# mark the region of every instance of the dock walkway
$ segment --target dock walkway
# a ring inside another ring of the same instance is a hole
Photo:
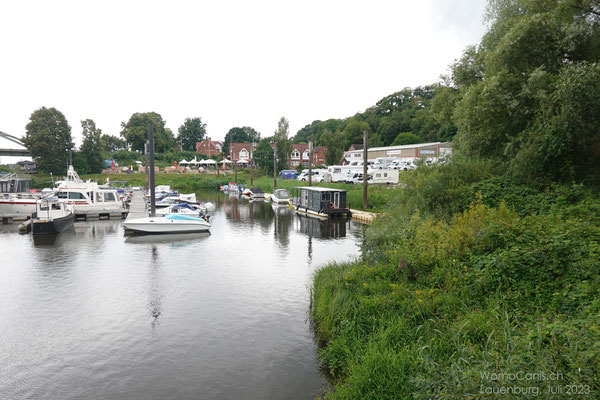
[[[138,218],[143,218],[148,216],[147,205],[145,199],[145,195],[143,191],[132,191],[132,198],[130,204],[129,213],[126,220]]]
[[[377,214],[370,212],[363,211],[361,210],[351,209],[352,217],[353,220],[357,222],[365,224],[369,224],[373,222],[377,217],[378,214]]]

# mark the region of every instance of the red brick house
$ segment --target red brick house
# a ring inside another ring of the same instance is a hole
[[[196,142],[196,152],[208,156],[217,155],[222,152],[223,142],[221,141],[212,141],[209,137],[200,142]]]
[[[252,154],[258,143],[231,143],[229,152],[230,156],[230,160],[233,162],[237,162],[239,160],[244,159],[249,160],[252,158]]]
[[[308,144],[292,144],[292,150],[289,156],[288,163],[290,167],[296,167],[300,165],[307,166],[309,165],[310,157],[309,151]],[[325,156],[326,148],[323,146],[319,146],[317,147],[313,147],[313,166],[320,165],[324,164],[325,160]]]

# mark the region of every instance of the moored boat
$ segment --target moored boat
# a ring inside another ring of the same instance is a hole
[[[135,233],[152,234],[205,232],[210,230],[210,225],[205,219],[181,214],[170,214],[163,217],[158,216],[141,218],[129,219],[123,222],[125,228]]]
[[[67,204],[64,200],[61,200],[53,196],[38,200],[36,204],[36,212],[32,221],[31,226],[32,233],[35,235],[48,234],[57,234],[72,226],[75,219],[75,214],[72,205]]]
[[[41,193],[32,191],[31,176],[18,174],[11,173],[0,175],[0,216],[16,217],[21,216],[29,218],[36,208],[36,201],[41,197]]]
[[[270,196],[272,201],[275,203],[282,204],[289,204],[290,200],[290,194],[288,190],[286,189],[278,189]]]
[[[346,191],[344,190],[322,187],[297,187],[293,189],[297,195],[293,197],[292,201],[297,213],[323,218],[327,218],[335,216],[351,216],[351,211],[347,208],[346,201]]]

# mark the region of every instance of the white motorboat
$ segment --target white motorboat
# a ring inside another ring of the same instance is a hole
[[[0,175],[0,216],[18,216],[22,215],[29,218],[35,210],[36,206],[36,201],[41,197],[41,193],[31,192],[31,178],[30,176],[11,173]]]
[[[280,204],[290,204],[290,194],[288,190],[286,189],[277,189],[271,196],[271,198],[272,202]]]
[[[127,219],[123,224],[125,228],[137,233],[151,234],[204,232],[209,231],[211,225],[204,219],[181,214],[169,214],[163,217],[158,216],[132,219]]]
[[[0,216],[6,211],[18,211],[18,213],[29,216],[36,211],[36,202],[42,196],[48,196],[53,195],[62,200],[67,204],[73,206],[75,215],[100,214],[121,214],[126,211],[116,189],[105,186],[99,186],[95,181],[82,181],[72,166],[69,166],[66,179],[55,183],[59,186],[50,191],[45,191],[41,194],[27,193],[13,194],[0,197]]]
[[[116,189],[105,186],[99,186],[96,182],[90,181],[82,181],[72,166],[69,166],[66,180],[59,182],[58,188],[55,191],[55,195],[60,199],[64,199],[67,204],[73,205],[75,214],[121,214],[126,211]]]

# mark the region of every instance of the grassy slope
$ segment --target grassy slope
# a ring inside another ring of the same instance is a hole
[[[398,192],[390,212],[369,230],[361,263],[328,265],[315,273],[311,314],[317,334],[324,344],[319,353],[335,384],[335,391],[327,396],[331,399],[494,398],[480,393],[492,387],[513,386],[545,388],[548,381],[490,381],[481,376],[481,372],[559,372],[563,378],[553,384],[582,384],[583,390],[600,390],[600,328],[597,323],[600,312],[600,201],[596,191],[579,186],[557,186],[544,190],[516,185],[493,176],[484,165],[459,165],[424,170],[411,175],[406,189]],[[541,392],[538,398],[550,398]]]

